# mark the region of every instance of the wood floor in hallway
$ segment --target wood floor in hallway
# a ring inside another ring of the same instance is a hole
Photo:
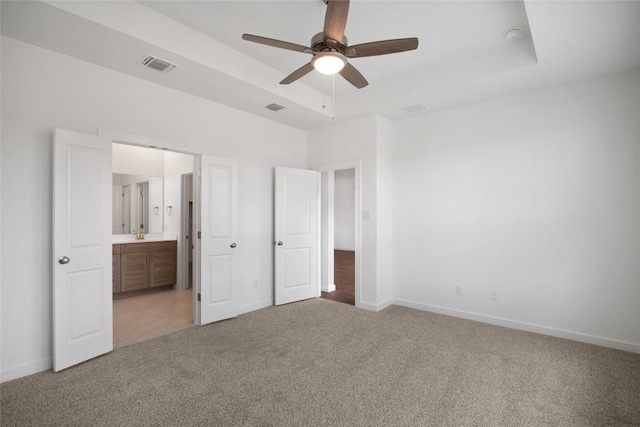
[[[334,250],[334,282],[337,289],[333,292],[321,292],[321,298],[327,299],[353,305],[355,305],[355,251]]]
[[[193,326],[192,299],[192,290],[171,290],[156,293],[117,299],[113,303],[114,349],[178,331]]]

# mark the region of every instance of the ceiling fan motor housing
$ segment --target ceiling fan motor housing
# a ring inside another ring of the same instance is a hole
[[[314,53],[322,52],[327,51],[335,51],[344,54],[347,48],[348,44],[348,40],[346,36],[343,36],[341,42],[328,40],[325,42],[324,36],[324,32],[321,32],[314,35],[311,40],[310,46]]]

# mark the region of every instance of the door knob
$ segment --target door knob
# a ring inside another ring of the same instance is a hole
[[[282,246],[283,244],[283,242],[282,241],[278,241],[277,244],[278,246]]]
[[[61,256],[58,260],[59,264],[68,264],[70,262],[70,258],[66,256]]]
[[[230,247],[232,248],[236,248],[236,246],[237,246],[235,242],[233,243],[231,243]]]

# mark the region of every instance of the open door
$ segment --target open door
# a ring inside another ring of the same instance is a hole
[[[112,140],[64,130],[56,129],[54,135],[53,196],[53,335],[53,369],[58,371],[111,351],[113,347],[112,300],[112,220],[111,216],[112,178],[111,172],[112,152]]]
[[[236,263],[237,183],[237,160],[227,159],[202,154],[200,162],[200,196],[199,269],[200,274],[197,317],[200,325],[230,318],[236,316]]]
[[[320,255],[319,246],[320,224],[320,173],[315,171],[277,167],[275,171],[275,304],[279,305],[320,296]]]

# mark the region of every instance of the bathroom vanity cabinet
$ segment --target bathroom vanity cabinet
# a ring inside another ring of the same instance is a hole
[[[153,242],[113,244],[113,292],[115,297],[119,297],[137,294],[166,287],[171,288],[177,281],[177,241],[157,241]]]

